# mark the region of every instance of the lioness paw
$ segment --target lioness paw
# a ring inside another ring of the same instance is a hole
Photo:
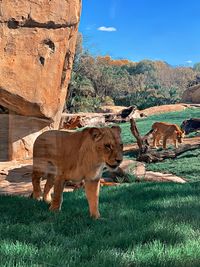
[[[99,219],[100,217],[100,213],[98,212],[95,214],[90,214],[90,217],[94,219]]]
[[[30,198],[32,198],[36,200],[41,201],[42,200],[41,193],[38,193],[32,192],[30,196]]]
[[[49,208],[49,210],[55,212],[59,212],[61,209],[61,207],[59,207],[51,205]]]
[[[43,196],[43,201],[48,204],[51,204],[52,200],[52,198],[51,197],[47,197]]]

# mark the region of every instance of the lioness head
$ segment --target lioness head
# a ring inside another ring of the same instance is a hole
[[[183,131],[176,131],[177,140],[179,143],[183,143],[183,139],[185,136],[185,132]]]
[[[120,134],[121,130],[119,126],[112,126],[111,128],[107,127],[103,128],[92,128],[89,130],[93,140],[94,140],[99,157],[101,157],[107,168],[112,171],[116,169],[119,166],[123,159],[123,145]]]

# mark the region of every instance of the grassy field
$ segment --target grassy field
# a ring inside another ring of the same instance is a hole
[[[172,173],[174,174],[190,180],[191,181],[195,181],[200,180],[200,150],[194,150],[196,151],[187,152],[177,157],[177,159],[169,159],[159,163],[153,164],[147,164],[147,170],[163,172],[164,173]],[[165,114],[155,115],[150,117],[143,120],[138,120],[137,123],[138,128],[142,135],[146,133],[151,129],[151,125],[156,121],[161,121],[175,123],[179,125],[181,124],[183,120],[193,117],[200,117],[200,109],[187,109],[180,112],[173,112]],[[135,138],[133,136],[130,131],[130,123],[121,124],[122,130],[122,134],[124,143],[128,143],[135,142]],[[127,158],[134,158],[137,156],[132,153],[127,153]],[[195,135],[194,132],[188,136],[191,137]]]
[[[89,218],[87,204],[83,190],[78,190],[72,193],[65,193],[62,212],[54,214],[49,212],[46,204],[22,197],[0,196],[0,267],[26,267],[33,266],[84,267],[103,266],[136,267],[200,267],[200,182],[183,184],[167,183],[140,183],[124,184],[118,187],[101,188],[100,201],[100,210],[102,218],[96,222]],[[180,156],[177,160],[148,165],[149,169],[168,171],[182,174],[194,180],[199,172],[199,163],[200,151],[196,150],[190,154],[186,153]],[[185,119],[191,117],[200,117],[200,110],[185,110],[187,111],[154,116],[137,123],[142,134],[148,132],[153,121],[168,121],[180,124]],[[126,144],[134,141],[129,129],[130,124],[123,124],[123,138]]]
[[[200,183],[179,185],[180,184],[163,184],[141,183],[101,189],[100,204],[101,219],[97,221],[91,220],[88,216],[87,203],[83,191],[79,190],[72,193],[65,193],[62,212],[57,214],[50,213],[44,203],[20,197],[0,197],[0,266],[80,266],[84,267],[103,266],[134,266],[149,267],[153,266],[180,267],[184,266],[195,267],[200,267],[200,256],[199,252],[200,242]]]

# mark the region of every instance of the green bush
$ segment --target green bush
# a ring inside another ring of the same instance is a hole
[[[98,97],[86,96],[88,97],[82,96],[76,96],[75,98],[74,96],[72,103],[71,102],[71,107],[70,111],[74,113],[79,112],[95,112],[101,105],[101,99]]]

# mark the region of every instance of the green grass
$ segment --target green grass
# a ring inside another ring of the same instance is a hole
[[[199,200],[200,194],[200,183],[179,185],[179,184],[136,183],[118,187],[102,188],[100,198],[100,211],[102,215],[102,219],[95,221],[89,218],[87,204],[83,191],[79,190],[72,193],[65,193],[62,212],[55,214],[50,213],[44,203],[19,197],[0,196],[0,266],[81,266],[85,267],[102,266],[138,266],[145,267],[158,266],[175,267],[186,266],[196,267],[200,266],[200,256],[199,252],[200,242],[200,204]]]
[[[168,159],[162,162],[147,165],[147,170],[163,172],[164,173],[172,173],[176,175],[187,179],[190,181],[200,181],[200,149],[193,151],[184,153],[179,156],[175,159]]]

